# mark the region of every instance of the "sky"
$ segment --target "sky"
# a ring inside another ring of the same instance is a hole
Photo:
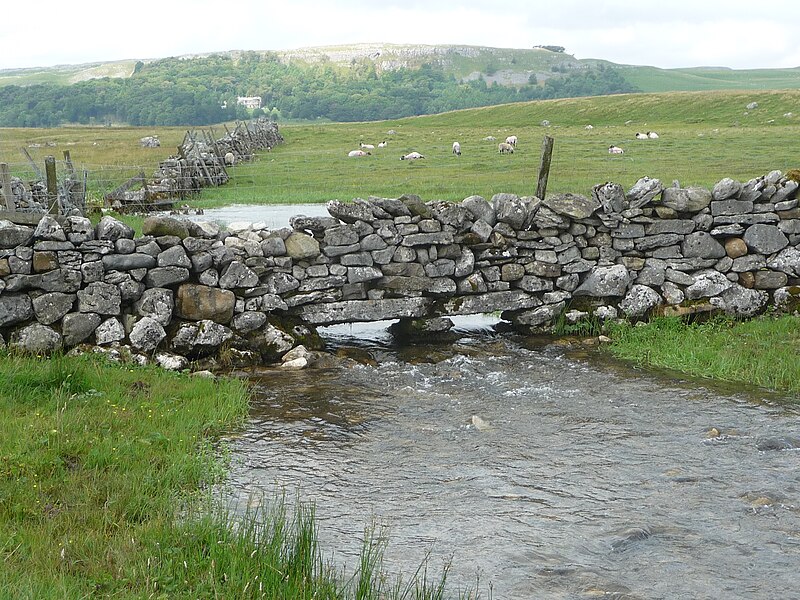
[[[214,1],[206,0],[139,0],[125,3],[91,0],[12,0],[4,4],[0,42],[0,69],[26,68],[132,59],[147,59],[232,50],[286,50],[312,46],[365,43],[476,45],[503,48],[529,48],[536,45],[559,45],[578,59],[595,58],[624,64],[647,65],[665,68],[719,66],[737,69],[800,67],[800,36],[797,32],[800,4],[795,0],[643,0],[626,2],[615,0],[309,0]]]

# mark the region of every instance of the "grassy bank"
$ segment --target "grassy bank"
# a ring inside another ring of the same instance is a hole
[[[609,333],[612,340],[609,351],[615,356],[643,366],[671,369],[693,376],[760,387],[788,394],[800,399],[800,322],[796,316],[764,317],[746,321],[736,321],[724,318],[713,319],[705,323],[689,324],[678,318],[659,318],[642,327],[626,325],[614,326]]]
[[[0,358],[0,598],[28,599],[108,597],[117,598],[372,598],[388,592],[376,569],[379,559],[370,546],[366,566],[347,579],[324,564],[317,546],[313,508],[299,506],[290,518],[280,502],[267,513],[250,514],[234,527],[229,517],[211,506],[209,485],[223,476],[224,466],[214,440],[244,421],[248,405],[246,387],[236,380],[192,378],[152,368],[131,368],[84,358],[57,357],[49,360],[2,354]],[[436,597],[441,583],[419,585],[420,597]]]

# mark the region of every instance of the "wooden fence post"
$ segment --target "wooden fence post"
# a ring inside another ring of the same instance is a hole
[[[55,157],[46,155],[45,160],[46,184],[49,209],[49,214],[59,214],[58,199],[58,194]]]
[[[544,201],[549,173],[552,155],[554,139],[549,136],[545,136],[543,141],[541,158],[539,170],[536,193],[535,196]]]
[[[4,205],[6,210],[13,213],[16,209],[11,187],[10,171],[7,163],[0,163],[0,178],[2,181],[2,191],[5,201]]]

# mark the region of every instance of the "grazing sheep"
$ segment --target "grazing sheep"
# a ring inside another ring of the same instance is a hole
[[[375,146],[372,144],[364,144],[363,142],[361,143],[360,144],[360,148],[366,150],[370,150],[375,149]]]
[[[608,150],[609,154],[624,154],[624,150],[621,148],[617,146],[613,145],[610,145]]]
[[[514,153],[514,148],[510,143],[504,142],[502,142],[498,144],[498,149],[500,154],[509,153]]]
[[[453,141],[452,151],[454,155],[460,156],[461,154],[461,147],[459,142],[455,141],[454,143]]]
[[[232,166],[236,163],[236,159],[235,155],[231,152],[227,152],[224,156],[224,161],[225,165]]]
[[[404,160],[413,160],[422,159],[426,158],[420,153],[415,151],[400,157],[402,158],[399,159]]]
[[[588,130],[592,130],[593,128],[594,127],[590,124],[589,124],[585,126],[585,129]]]
[[[650,131],[646,133],[650,139],[658,139],[659,137],[659,136],[656,132]]]
[[[635,136],[637,140],[638,139],[648,139],[649,137],[647,133],[645,133],[637,132]]]
[[[378,144],[378,148],[383,148],[387,147],[388,143],[384,140]]]
[[[353,150],[348,153],[348,157],[359,157],[368,156],[372,153],[362,150]]]
[[[515,135],[511,135],[506,138],[505,142],[513,147],[516,147],[517,141],[517,136]]]

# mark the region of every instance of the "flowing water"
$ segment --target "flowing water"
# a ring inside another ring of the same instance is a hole
[[[427,558],[429,575],[449,562],[448,588],[454,592],[478,585],[483,597],[503,599],[583,598],[800,598],[800,410],[758,392],[714,389],[705,384],[629,369],[591,352],[579,356],[558,345],[494,331],[488,318],[475,317],[459,323],[454,340],[402,347],[394,345],[383,324],[332,327],[322,330],[333,352],[371,357],[330,369],[293,372],[266,369],[251,374],[255,394],[251,417],[244,431],[231,440],[233,459],[229,488],[231,503],[241,509],[263,493],[268,499],[281,489],[315,504],[323,555],[354,570],[366,529],[375,524],[389,537],[384,562],[388,572],[410,575]]]

